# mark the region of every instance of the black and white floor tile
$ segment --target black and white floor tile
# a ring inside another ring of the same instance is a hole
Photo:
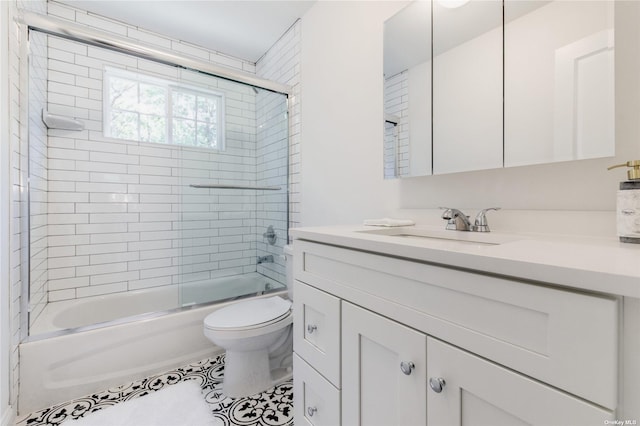
[[[59,425],[69,419],[74,419],[118,403],[143,396],[182,381],[194,380],[202,387],[203,394],[215,417],[221,420],[225,426],[239,425],[246,426],[293,426],[293,386],[290,380],[259,394],[245,398],[229,398],[222,394],[222,379],[224,371],[224,354],[215,358],[203,360],[174,370],[102,392],[57,405],[31,414],[20,420],[15,426]]]

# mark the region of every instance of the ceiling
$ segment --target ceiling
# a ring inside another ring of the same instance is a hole
[[[176,39],[184,41],[238,58],[255,62],[314,4],[315,0],[195,0],[57,0],[58,2],[72,6]]]

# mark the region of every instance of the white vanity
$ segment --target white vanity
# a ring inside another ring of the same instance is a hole
[[[620,244],[614,240],[554,240],[493,233],[483,234],[424,227],[390,228],[325,227],[293,229],[295,257],[294,382],[296,425],[456,425],[460,424],[523,425],[597,425],[640,422],[640,246]]]

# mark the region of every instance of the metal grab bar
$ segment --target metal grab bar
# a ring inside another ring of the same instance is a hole
[[[279,190],[282,188],[279,186],[250,186],[238,185],[216,184],[190,184],[189,186],[194,188],[217,189],[230,189],[253,190]]]

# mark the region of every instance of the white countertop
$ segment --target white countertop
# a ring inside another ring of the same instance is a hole
[[[444,231],[442,227],[422,226],[394,228],[355,226],[341,226],[294,228],[289,231],[294,239],[311,241],[461,268],[537,281],[584,290],[631,297],[640,298],[640,244],[621,244],[617,238],[598,238],[507,233],[484,233],[453,231]],[[405,233],[425,233],[439,238],[429,238],[381,235],[374,232]],[[471,241],[457,241],[456,239],[495,242],[500,244],[484,244]]]

